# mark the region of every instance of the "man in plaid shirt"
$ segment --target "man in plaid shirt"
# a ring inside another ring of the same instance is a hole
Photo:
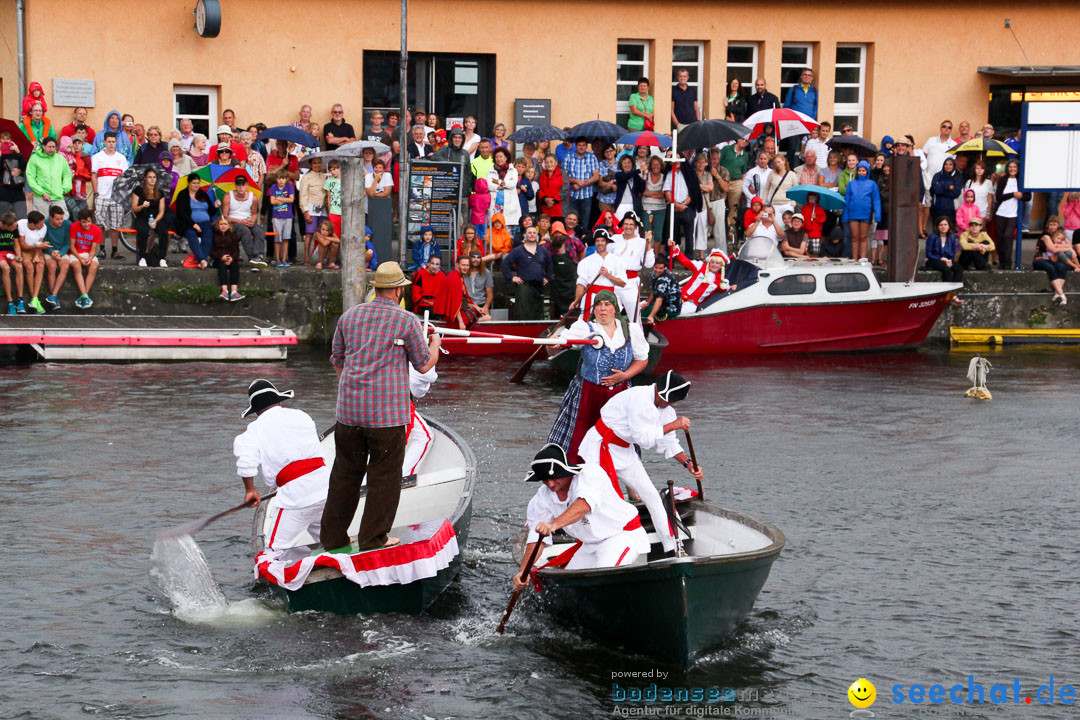
[[[398,507],[410,409],[408,362],[422,374],[435,367],[439,354],[440,336],[433,333],[428,343],[418,320],[399,305],[409,282],[396,262],[379,264],[374,277],[375,298],[371,302],[348,308],[338,320],[330,356],[339,378],[335,439],[336,457],[330,476],[329,490],[321,522],[321,542],[326,549],[356,552],[396,545],[400,540],[388,536]],[[367,497],[355,548],[350,545],[347,530],[355,514],[365,473],[367,477]]]
[[[588,144],[585,139],[579,138],[576,143],[576,150],[574,154],[567,155],[563,164],[563,169],[569,178],[570,190],[569,195],[571,208],[577,213],[582,227],[591,233],[592,200],[596,190],[594,186],[599,180],[599,163],[595,155],[588,151]]]

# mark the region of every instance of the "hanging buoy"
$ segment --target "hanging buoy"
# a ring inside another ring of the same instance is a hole
[[[991,364],[986,358],[976,355],[970,362],[967,377],[974,385],[965,392],[965,396],[983,400],[991,400],[992,396],[986,385],[986,377]]]

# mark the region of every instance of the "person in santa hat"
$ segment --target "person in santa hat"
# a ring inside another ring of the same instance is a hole
[[[678,247],[673,241],[668,241],[672,260],[678,262],[692,274],[682,287],[682,315],[690,314],[707,305],[729,290],[729,284],[724,275],[729,259],[720,249],[714,249],[704,261],[691,260],[681,253]]]
[[[320,540],[321,516],[328,492],[330,469],[325,463],[317,429],[313,419],[301,410],[283,407],[282,403],[295,397],[293,390],[279,391],[270,380],[256,378],[248,387],[249,405],[241,417],[257,416],[234,441],[233,450],[238,474],[243,482],[245,490],[244,502],[251,507],[257,507],[261,499],[253,479],[261,471],[268,491],[277,491],[276,515],[271,524],[272,530],[265,540],[268,559],[292,561],[307,556],[311,548],[297,544],[306,532],[317,545]]]
[[[621,495],[618,483],[623,483],[639,496],[646,506],[666,552],[674,552],[676,540],[660,495],[651,481],[634,446],[644,449],[652,448],[683,465],[698,482],[703,478],[702,470],[691,462],[679,444],[676,431],[690,429],[690,420],[684,416],[677,417],[672,405],[687,397],[691,383],[674,371],[667,371],[656,384],[630,388],[612,397],[602,408],[599,420],[581,442],[579,453],[586,464],[597,464],[606,472],[615,490]]]
[[[527,511],[528,538],[521,565],[513,578],[515,589],[521,591],[528,583],[528,578],[523,576],[524,567],[538,542],[552,544],[552,534],[560,528],[577,541],[573,547],[543,566],[564,566],[568,570],[632,565],[640,555],[649,553],[650,543],[636,509],[614,492],[604,470],[594,463],[579,465],[570,464],[561,446],[548,443],[534,457],[525,481],[543,483],[529,503]]]

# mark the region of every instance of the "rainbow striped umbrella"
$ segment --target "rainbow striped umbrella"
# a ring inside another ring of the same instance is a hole
[[[246,178],[249,190],[257,197],[261,196],[261,192],[247,172],[241,168],[216,164],[209,164],[192,173],[201,178],[203,185],[202,189],[208,191],[213,190],[219,203],[226,193],[234,189],[236,179],[241,176]],[[175,208],[176,199],[182,191],[186,191],[188,186],[188,175],[180,178],[173,192],[170,205]]]

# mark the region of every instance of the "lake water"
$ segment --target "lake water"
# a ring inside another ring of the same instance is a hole
[[[521,387],[506,384],[518,361],[450,359],[421,411],[452,425],[473,447],[481,466],[472,527],[461,575],[426,616],[341,617],[317,613],[290,614],[251,581],[250,510],[220,521],[195,537],[226,599],[205,608],[175,608],[152,581],[150,556],[156,530],[236,505],[243,497],[230,452],[251,378],[265,376],[298,393],[293,405],[310,413],[321,427],[332,423],[336,383],[324,350],[295,351],[287,364],[49,365],[0,369],[0,523],[8,550],[0,574],[4,588],[0,637],[0,716],[19,718],[599,718],[646,705],[612,701],[613,674],[657,671],[657,663],[598,645],[523,603],[502,637],[493,634],[509,594],[510,550],[533,487],[520,482],[529,459],[545,439],[563,390],[540,365]],[[711,705],[648,705],[667,716],[848,717],[847,687],[860,676],[877,684],[877,717],[953,716],[1055,718],[1076,710],[1058,705],[958,706],[892,705],[892,685],[980,683],[1022,684],[1021,700],[1046,683],[1080,685],[1080,565],[1075,551],[1080,503],[1076,490],[1079,354],[1070,350],[1026,349],[991,354],[990,403],[963,398],[969,354],[945,352],[727,360],[678,366],[696,384],[681,410],[691,417],[709,499],[777,524],[788,541],[751,615],[731,642],[684,674],[620,684],[731,688],[736,699]],[[689,479],[682,468],[646,453],[654,481]]]

